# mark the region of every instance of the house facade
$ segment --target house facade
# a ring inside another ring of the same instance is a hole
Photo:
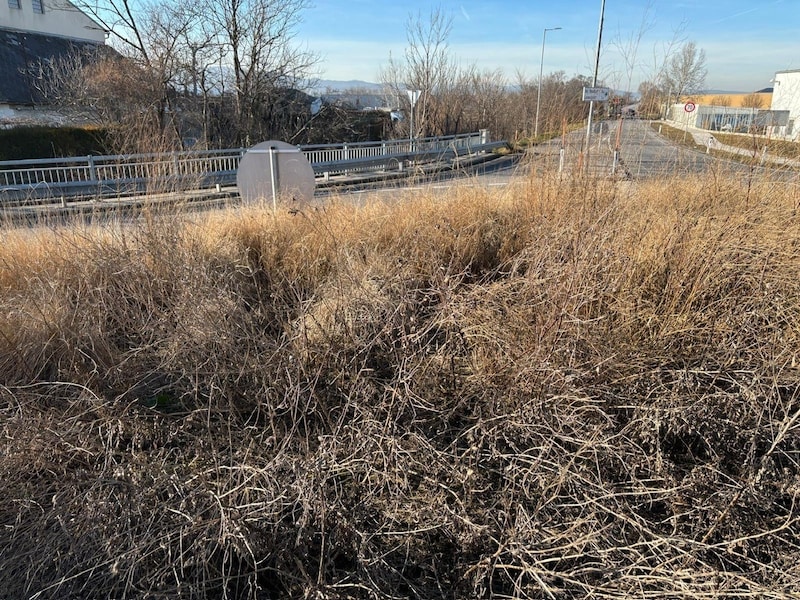
[[[800,141],[800,69],[777,72],[773,81],[774,87],[771,106],[773,111],[788,111],[788,120],[779,126],[773,127],[771,132],[773,136],[789,140]]]
[[[37,34],[62,38],[79,42],[87,42],[97,44],[104,44],[106,33],[103,28],[67,0],[0,0],[0,29],[26,34]]]

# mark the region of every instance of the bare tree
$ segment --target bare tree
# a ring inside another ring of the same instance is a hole
[[[506,138],[514,133],[517,115],[512,114],[511,107],[511,95],[508,89],[507,81],[501,70],[491,70],[479,71],[475,68],[465,72],[464,90],[466,119],[465,124],[466,128],[473,131],[482,128],[488,128],[495,137]]]
[[[541,86],[540,133],[546,135],[560,134],[565,124],[583,123],[587,115],[587,103],[582,101],[582,89],[592,85],[592,77],[578,74],[568,78],[564,71],[555,71],[543,76]],[[531,97],[525,104],[535,106],[535,100],[538,95],[538,80],[532,80],[523,89],[523,93]],[[594,108],[597,113],[603,108],[599,104]],[[531,95],[534,90],[536,95]]]
[[[118,54],[114,57],[106,57],[102,65],[82,66],[89,69],[82,73],[75,70],[71,76],[77,81],[88,79],[96,85],[102,82],[98,72],[109,74],[118,70],[113,77],[105,77],[108,84],[115,87],[99,95],[119,98],[121,107],[127,107],[129,116],[108,123],[125,143],[138,149],[147,148],[174,148],[182,145],[183,132],[174,115],[185,112],[175,104],[178,82],[185,72],[182,54],[186,43],[202,30],[198,27],[199,14],[193,7],[177,0],[160,0],[156,3],[140,3],[129,0],[75,0],[76,5],[110,31],[112,46]],[[123,133],[122,127],[131,127],[131,116],[139,115],[138,126]],[[124,85],[124,80],[135,79],[140,83],[132,86]],[[109,112],[102,108],[99,116],[108,121]],[[68,83],[69,77],[60,77],[61,84]],[[135,131],[140,131],[142,138],[136,141]],[[130,97],[122,98],[129,90],[133,92]],[[65,86],[65,90],[75,88],[73,84]],[[127,151],[133,148],[121,147],[119,151]],[[152,123],[144,123],[144,119],[152,119]],[[81,99],[83,95],[77,94],[74,98]],[[136,85],[141,86],[137,94]]]
[[[36,86],[48,103],[62,108],[96,125],[106,133],[105,138],[110,152],[139,152],[157,150],[168,150],[173,147],[174,137],[171,131],[165,132],[160,124],[159,111],[163,95],[160,80],[139,63],[101,47],[93,50],[85,49],[39,64],[36,80]]]
[[[199,113],[192,119],[191,128],[207,144],[211,142],[214,117],[222,124],[216,128],[224,136],[214,140],[221,144],[248,143],[252,137],[264,138],[277,130],[292,130],[295,107],[305,103],[305,99],[295,91],[316,60],[315,56],[293,46],[293,33],[301,13],[309,4],[309,0],[201,0],[197,3],[185,3],[178,0],[153,0],[148,3],[131,0],[74,0],[78,6],[111,32],[114,47],[151,74],[160,84],[161,92],[155,112],[162,132],[172,130],[176,143],[180,143],[185,133],[172,116],[179,113],[183,116]]]
[[[218,42],[217,37],[197,6],[182,3],[177,6],[178,12],[166,10],[162,15],[153,17],[153,28],[148,37],[153,47],[158,49],[166,68],[161,70],[171,93],[167,96],[174,114],[179,111],[179,125],[183,137],[191,140],[200,147],[211,148],[221,141],[218,132],[220,125],[219,120],[225,118],[217,110],[215,115],[213,109],[220,107],[224,88],[223,49]]]
[[[448,39],[452,26],[452,19],[440,9],[434,9],[426,18],[420,13],[410,16],[406,24],[407,45],[402,62],[390,57],[388,66],[381,70],[380,79],[390,95],[398,99],[402,108],[410,115],[410,104],[405,90],[420,90],[421,95],[415,109],[413,136],[454,133],[458,131],[463,122],[463,86],[467,78],[449,52]]]
[[[730,107],[732,103],[731,99],[729,95],[716,95],[711,98],[711,104],[715,106],[726,107]]]
[[[669,59],[664,70],[661,75],[661,84],[663,88],[670,90],[675,97],[680,98],[682,95],[698,91],[704,83],[707,72],[705,64],[705,51],[697,48],[696,44],[690,41],[685,43],[676,54]]]
[[[640,63],[626,58],[626,65],[638,64],[641,70],[642,78],[638,89],[640,97],[639,108],[639,114],[653,118],[661,116],[666,105],[672,102],[676,92],[666,75],[679,49],[685,42],[684,34],[687,26],[685,22],[675,28],[670,39],[653,44],[650,62],[643,61]],[[651,26],[648,17],[651,5],[647,5],[642,21],[642,29],[647,29]],[[630,44],[625,48],[620,46],[620,51],[624,54],[633,47],[638,54],[639,40],[637,35],[635,45]]]
[[[573,123],[584,121],[586,114],[586,104],[581,100],[583,87],[591,84],[591,80],[587,77],[576,75],[568,79],[563,70],[543,75],[541,90],[540,131],[546,135],[560,132],[564,122]],[[506,138],[516,140],[525,139],[531,136],[535,127],[534,118],[538,92],[538,79],[529,79],[523,73],[518,71],[513,86],[505,86],[507,100],[497,109],[505,113],[504,126],[497,130]]]
[[[640,116],[648,118],[657,118],[661,116],[662,110],[662,103],[665,92],[658,83],[647,80],[641,82],[638,88],[639,98],[640,96],[638,112]]]
[[[756,93],[748,94],[742,98],[741,105],[744,108],[751,108],[758,109],[763,108],[765,103],[764,98],[761,94]]]
[[[149,53],[143,35],[147,28],[143,22],[145,12],[153,7],[153,5],[145,6],[129,0],[71,0],[72,4],[88,15],[104,29],[109,32],[112,45],[126,55],[137,55],[146,63],[149,59]]]
[[[290,91],[302,87],[302,82],[319,59],[313,54],[293,45],[294,30],[300,19],[301,12],[309,6],[308,0],[205,0],[201,11],[212,29],[228,63],[234,98],[234,110],[237,133],[240,143],[249,144],[252,137],[265,137],[273,132],[290,110],[285,107],[293,102]]]
[[[655,24],[651,16],[653,5],[652,0],[647,2],[643,11],[639,28],[625,36],[618,30],[616,34],[611,40],[610,44],[617,49],[622,59],[624,66],[623,81],[620,82],[626,91],[632,91],[632,83],[634,74],[639,67],[639,49],[646,34],[653,28]]]

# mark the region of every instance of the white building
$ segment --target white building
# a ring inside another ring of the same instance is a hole
[[[783,110],[747,108],[705,105],[695,105],[692,101],[684,104],[675,104],[668,110],[667,119],[676,123],[681,127],[690,127],[714,131],[765,134],[769,131],[774,132],[786,125],[789,121],[789,110]]]
[[[0,5],[0,29],[10,30],[15,32],[47,35],[82,42],[104,43],[106,33],[103,28],[67,0],[1,0]]]
[[[773,81],[774,85],[771,108],[773,110],[789,111],[788,121],[786,125],[772,127],[771,135],[790,140],[800,140],[800,69],[777,72]]]

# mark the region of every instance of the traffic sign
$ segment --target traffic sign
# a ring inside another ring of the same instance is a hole
[[[696,107],[695,103],[694,103],[690,101],[685,104],[684,109],[687,113],[690,113],[694,111]]]
[[[271,200],[275,211],[279,196],[297,204],[304,204],[312,201],[316,183],[313,169],[308,160],[299,147],[280,141],[271,140],[256,145],[247,150],[240,160],[236,175],[240,196],[244,204],[252,204],[260,201]]]
[[[593,101],[604,102],[608,101],[609,97],[609,89],[602,87],[583,87],[583,101]]]

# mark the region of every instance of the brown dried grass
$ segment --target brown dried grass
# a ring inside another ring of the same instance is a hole
[[[798,200],[789,187],[680,179],[635,185],[536,178],[498,192],[467,187],[356,207],[343,201],[291,216],[250,209],[176,219],[146,219],[135,225],[2,232],[0,295],[0,441],[0,597],[17,598],[629,598],[793,598],[799,591],[800,405],[798,395],[800,269]]]

